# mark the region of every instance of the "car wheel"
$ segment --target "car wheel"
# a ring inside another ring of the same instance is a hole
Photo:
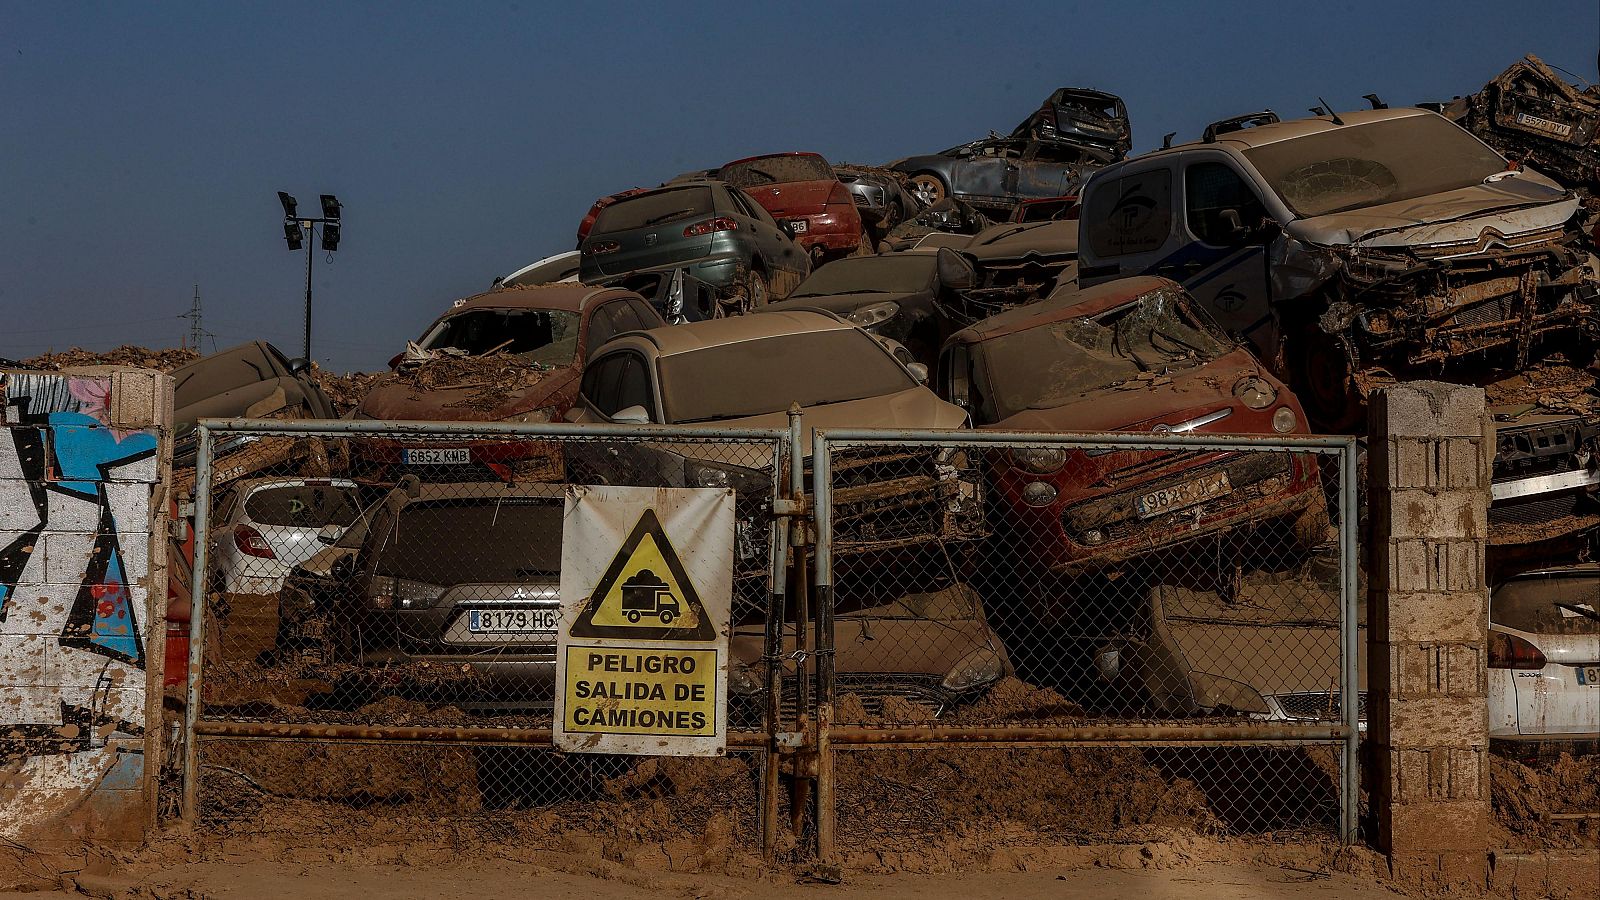
[[[911,191],[926,205],[931,205],[944,199],[947,194],[947,188],[940,177],[931,173],[921,173],[912,177],[910,181]]]
[[[767,277],[761,270],[752,269],[748,275],[740,309],[741,313],[752,312],[767,305],[770,298],[770,289]]]
[[[904,217],[904,211],[901,202],[898,198],[887,204],[879,228],[885,233],[897,226]]]
[[[851,256],[858,257],[875,255],[876,250],[875,243],[867,230],[864,227],[859,237],[858,247],[852,252]]]

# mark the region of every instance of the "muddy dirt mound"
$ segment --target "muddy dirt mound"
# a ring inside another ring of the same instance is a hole
[[[313,369],[314,378],[332,403],[337,414],[341,416],[356,408],[373,386],[391,373],[386,372],[374,373],[345,373],[338,376],[314,364]]]
[[[200,358],[200,353],[186,349],[153,349],[131,345],[124,345],[108,351],[92,351],[76,348],[54,353],[46,353],[23,360],[24,365],[41,369],[56,370],[68,368],[101,365],[135,366],[168,372]]]
[[[1600,755],[1579,756],[1563,753],[1553,759],[1513,760],[1495,753],[1490,756],[1492,806],[1495,824],[1506,833],[1508,845],[1542,848],[1600,847],[1600,817],[1568,818],[1562,817],[1581,813],[1600,814]]]
[[[1588,413],[1600,408],[1600,397],[1595,396],[1596,380],[1593,373],[1567,363],[1558,355],[1548,360],[1531,366],[1522,371],[1485,386],[1486,400],[1490,406],[1531,404],[1556,412]]]

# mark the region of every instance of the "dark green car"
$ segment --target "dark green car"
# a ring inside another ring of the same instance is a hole
[[[674,184],[624,198],[602,209],[580,249],[580,279],[586,283],[609,282],[627,274],[679,270],[718,291],[727,313],[743,312],[787,296],[811,268],[808,255],[758,203],[725,183],[710,180]]]

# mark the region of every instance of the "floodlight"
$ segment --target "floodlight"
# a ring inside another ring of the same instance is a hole
[[[295,198],[283,191],[278,191],[278,196],[283,207],[286,218],[296,218],[296,214],[297,202]]]
[[[338,222],[324,222],[322,229],[321,247],[326,251],[332,252],[337,250],[340,237],[340,226]]]
[[[329,220],[338,220],[340,217],[340,210],[341,206],[334,195],[324,194],[320,196],[323,218]]]
[[[291,251],[302,249],[302,238],[301,227],[296,220],[290,219],[283,222],[284,234],[288,247]]]

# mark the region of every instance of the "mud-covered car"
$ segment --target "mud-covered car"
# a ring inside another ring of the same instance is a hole
[[[1131,147],[1131,128],[1125,104],[1119,96],[1086,88],[1062,87],[1052,92],[1039,109],[1018,125],[1011,135],[1015,138],[1030,138],[1043,141],[1056,141],[1094,149],[1104,153],[1107,162],[1118,161],[1126,157]]]
[[[858,252],[871,253],[873,246],[851,194],[826,160],[816,153],[791,152],[746,158],[725,164],[717,172],[715,178],[743,191],[771,214],[812,257],[814,264]]]
[[[978,275],[978,283],[967,293],[969,322],[1045,297],[1058,286],[1074,281],[1078,254],[1078,223],[1074,221],[1046,221],[1042,222],[996,224],[979,232],[960,249],[972,262]]]
[[[917,361],[932,369],[940,347],[954,330],[967,322],[958,311],[964,307],[963,292],[975,286],[978,278],[969,259],[945,247],[933,252],[906,252],[841,260],[817,270],[785,301],[768,306],[769,312],[802,308],[827,310],[873,333],[893,340],[905,347]]]
[[[274,346],[264,341],[252,341],[210,355],[173,370],[170,374],[174,388],[174,429],[185,432],[200,418],[229,418],[233,417],[336,418],[333,406],[313,376],[310,364],[302,358],[288,359]]]
[[[1508,404],[1491,407],[1496,443],[1489,522],[1494,527],[1493,542],[1503,544],[1520,543],[1552,537],[1549,526],[1583,517],[1596,517],[1589,525],[1600,524],[1600,507],[1594,496],[1600,485],[1600,418],[1540,407],[1536,404]]]
[[[783,298],[811,271],[810,256],[760,204],[740,190],[720,181],[689,181],[622,197],[600,210],[587,238],[580,244],[580,279],[588,285],[639,272],[681,270],[722,293],[728,313],[746,311],[766,304],[772,297]],[[853,216],[855,207],[845,199]]]
[[[1068,286],[1041,302],[997,315],[955,334],[944,350],[937,382],[941,395],[969,411],[977,427],[1026,432],[1144,431],[1160,434],[1216,433],[1282,436],[1306,433],[1305,417],[1295,396],[1244,348],[1221,331],[1177,284],[1165,279],[1140,277],[1082,290]],[[1116,566],[1148,553],[1219,535],[1235,538],[1240,552],[1295,552],[1326,541],[1328,517],[1316,459],[1309,454],[1216,452],[1098,451],[1041,447],[990,454],[987,460],[997,504],[1025,559],[1060,573],[1078,574]]]
[[[1068,220],[1076,220],[1081,212],[1080,200],[1075,194],[1061,197],[1025,201],[1017,205],[1009,221],[1017,223]]]
[[[1480,379],[1496,371],[1515,370],[1559,348],[1575,359],[1597,331],[1595,261],[1584,248],[1578,197],[1539,173],[1514,166],[1476,138],[1437,114],[1422,109],[1376,109],[1283,122],[1268,112],[1212,124],[1201,141],[1153,152],[1097,171],[1083,190],[1079,279],[1086,285],[1146,273],[1180,280],[1228,332],[1244,336],[1295,389],[1323,430],[1346,430],[1358,424],[1367,391],[1397,378]]]
[[[853,707],[850,697],[860,702],[859,710],[870,716],[885,716],[885,701],[892,697],[911,704],[918,721],[942,717],[981,696],[1012,669],[1003,644],[987,622],[977,590],[961,581],[946,578],[918,590],[856,604],[834,612],[834,655],[835,689],[841,709]],[[764,653],[764,622],[736,623],[730,639],[729,702],[731,720],[736,724],[758,725],[765,710]],[[787,671],[782,702],[783,721],[792,721],[796,710],[793,673],[795,642],[792,630],[787,630],[782,650]]]
[[[800,407],[808,431],[821,427],[960,428],[967,414],[934,395],[889,344],[835,315],[807,309],[728,318],[617,336],[591,358],[583,373],[579,422],[650,423],[712,428],[785,428],[791,405]],[[968,541],[985,534],[981,477],[962,454],[947,451],[852,450],[835,455],[833,497],[836,554],[848,554],[944,541]],[[750,458],[749,447],[713,443],[651,448],[618,445],[615,456],[596,455],[572,480],[619,484],[735,488],[740,498],[771,495],[773,476]]]
[[[949,197],[988,209],[1009,211],[1022,200],[1049,198],[1075,193],[1088,175],[1097,168],[1114,160],[1104,152],[1058,141],[994,136],[953,147],[935,154],[908,157],[888,164],[888,168],[909,176],[911,192],[923,203],[934,204]]]
[[[354,418],[399,421],[468,421],[530,423],[558,421],[576,402],[580,372],[591,351],[619,333],[662,326],[665,322],[652,305],[633,292],[571,283],[525,287],[505,287],[457,301],[404,352],[390,361],[393,373],[376,382],[354,412]],[[437,442],[425,444],[375,439],[355,443],[352,449],[367,463],[425,469],[463,480],[471,473],[504,478],[532,445],[527,442]]]
[[[882,251],[900,251],[925,248],[929,239],[935,237],[955,238],[974,235],[995,223],[976,207],[959,200],[947,198],[931,204],[887,233],[879,246]],[[963,240],[940,244],[938,246],[963,246],[968,242]]]
[[[908,178],[902,173],[882,167],[847,164],[834,164],[834,174],[850,193],[865,224],[881,236],[921,209],[923,205],[908,189]]]

